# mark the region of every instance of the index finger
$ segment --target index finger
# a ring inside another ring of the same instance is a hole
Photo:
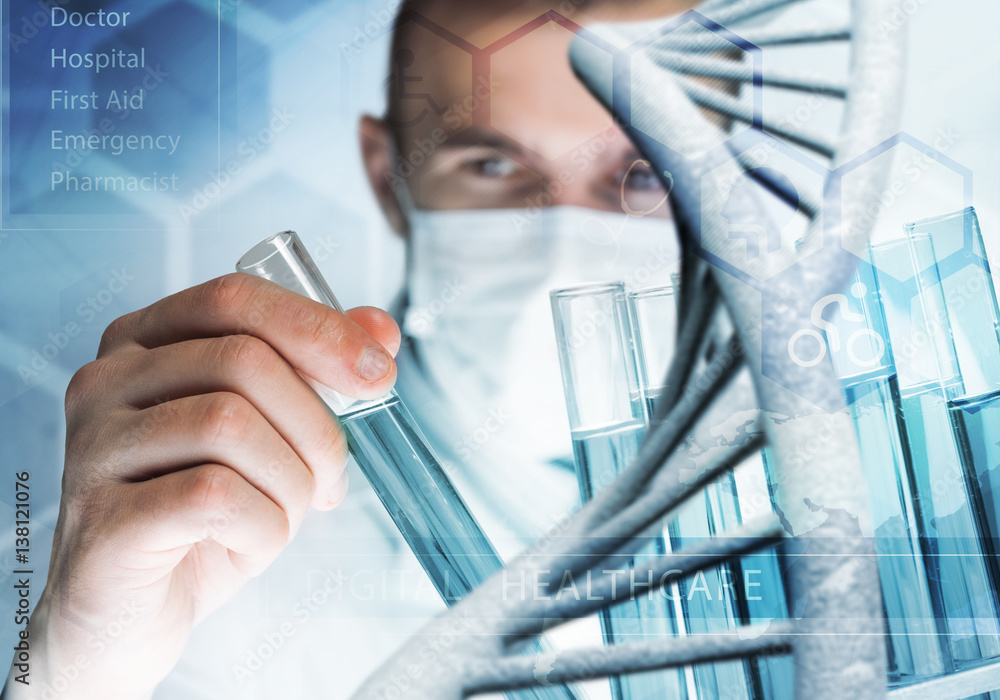
[[[233,273],[171,295],[150,306],[117,319],[106,330],[98,353],[100,357],[134,346],[150,349],[188,340],[239,334],[255,336],[269,344],[293,366],[322,384],[355,398],[364,399],[376,398],[386,393],[395,381],[395,365],[389,353],[368,333],[346,315],[261,278],[243,273]]]

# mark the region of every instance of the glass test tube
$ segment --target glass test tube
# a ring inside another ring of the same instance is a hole
[[[586,502],[614,480],[635,458],[645,437],[644,410],[638,388],[633,355],[628,344],[623,283],[613,282],[555,290],[550,293],[581,497]],[[666,591],[656,591],[647,596],[624,602],[602,612],[602,626],[607,644],[656,638],[677,633],[674,615]],[[611,678],[612,692],[616,700],[632,698],[686,698],[686,683],[680,669]],[[637,580],[643,580],[640,562],[666,553],[662,536],[654,535],[640,540],[645,543],[633,551]]]
[[[733,628],[742,623],[766,623],[774,619],[788,618],[784,584],[776,554],[771,551],[745,557],[704,573],[704,578],[682,581],[678,587],[677,603],[681,625],[686,633],[708,633]],[[678,547],[739,525],[764,509],[770,509],[767,481],[761,456],[756,455],[743,462],[736,470],[721,477],[679,509],[677,517],[668,524],[669,546]],[[678,323],[677,297],[673,285],[636,290],[627,295],[632,343],[636,354],[641,391],[649,417],[655,413],[665,393],[664,383],[674,352]],[[786,700],[793,693],[792,662],[787,656],[696,666],[690,673],[699,698],[744,697]],[[725,438],[699,435],[688,445],[694,459],[705,450],[722,445]],[[716,323],[706,342],[719,343],[728,338],[728,329]]]
[[[1000,313],[980,226],[974,209],[970,207],[960,211],[907,224],[904,229],[911,236],[923,233],[930,236],[939,260],[958,251],[965,253],[954,257],[957,264],[941,271],[942,291],[951,323],[952,335],[962,379],[962,393],[949,395],[949,406],[972,496],[982,520],[981,525],[985,537],[984,546],[993,565],[994,589],[1000,589],[1000,478],[1000,451],[996,437],[1000,432]]]
[[[445,602],[450,606],[503,567],[503,562],[436,459],[412,417],[394,390],[378,400],[363,401],[344,396],[310,379],[306,378],[338,419],[347,434],[350,452]],[[237,264],[236,270],[262,277],[339,311],[343,310],[295,232],[285,231],[265,239],[245,254]],[[507,694],[520,699],[575,700],[577,693],[564,685],[546,688],[530,689]],[[538,652],[542,645],[534,645],[528,652]]]
[[[899,385],[889,346],[889,336],[880,304],[872,265],[862,261],[848,290],[830,303],[835,312],[821,311],[827,342],[856,427],[872,519],[887,631],[887,668],[890,684],[904,684],[947,672],[949,654],[943,617],[935,613],[943,608],[938,589],[930,586],[918,525],[911,463],[899,403]]]
[[[897,374],[906,445],[910,461],[914,507],[931,592],[940,607],[935,611],[947,640],[946,670],[1000,655],[1000,625],[996,590],[990,578],[988,556],[983,548],[979,520],[949,414],[949,399],[965,394],[951,332],[952,328],[942,290],[932,242],[928,235],[914,233],[906,238],[869,247]]]

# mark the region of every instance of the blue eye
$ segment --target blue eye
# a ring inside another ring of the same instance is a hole
[[[496,178],[507,177],[515,173],[518,169],[518,165],[510,159],[505,157],[492,157],[472,160],[467,165],[474,173],[485,177]]]
[[[634,167],[624,178],[623,183],[625,189],[647,191],[660,190],[664,187],[652,170],[647,168]]]

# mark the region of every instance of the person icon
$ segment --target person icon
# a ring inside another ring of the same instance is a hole
[[[415,56],[412,50],[406,48],[402,48],[393,53],[393,62],[394,69],[388,81],[395,83],[395,91],[398,102],[401,106],[406,100],[414,100],[423,101],[425,105],[415,116],[408,120],[393,119],[395,126],[412,126],[418,123],[432,110],[436,115],[440,116],[446,111],[446,107],[440,107],[429,92],[410,92],[409,85],[423,82],[424,77],[415,75],[407,75],[407,71],[415,62]]]
[[[789,178],[776,168],[762,167],[748,170],[741,175],[732,186],[726,204],[720,213],[729,223],[728,239],[745,241],[745,262],[761,257],[761,246],[762,240],[767,253],[773,253],[782,247],[782,232],[798,211],[799,198],[796,189]],[[767,205],[753,194],[762,187],[776,193],[787,206],[778,208]]]

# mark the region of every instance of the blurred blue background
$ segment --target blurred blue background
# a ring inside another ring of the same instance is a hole
[[[391,21],[399,1],[364,2],[285,0],[103,2],[72,1],[68,10],[133,11],[126,29],[67,30],[59,45],[83,53],[109,47],[147,46],[147,63],[161,59],[171,75],[146,98],[158,108],[131,115],[127,133],[182,133],[189,149],[168,165],[183,174],[186,185],[176,196],[94,195],[53,200],[46,178],[52,155],[47,139],[53,125],[76,134],[96,126],[87,112],[60,113],[56,123],[48,112],[49,93],[47,27],[4,66],[4,226],[0,233],[0,250],[9,264],[0,278],[0,460],[7,483],[0,497],[0,520],[5,537],[0,553],[0,610],[14,611],[13,472],[31,472],[33,605],[42,589],[57,515],[65,435],[63,400],[68,380],[78,368],[94,358],[103,330],[113,319],[188,286],[232,271],[237,258],[256,241],[277,230],[298,229],[345,305],[387,305],[401,284],[402,246],[384,228],[363,178],[356,138],[356,122],[361,111],[380,112]],[[60,71],[56,86],[82,92],[127,87],[117,74]],[[127,175],[165,167],[144,153],[128,162],[98,153],[87,156],[92,172]],[[40,9],[33,1],[13,5],[4,0],[4,37]],[[185,224],[179,205],[194,203],[194,190],[217,195]],[[234,160],[239,171],[215,190],[212,176]],[[13,615],[0,615],[0,639],[14,639]],[[3,644],[0,666],[8,666],[13,645]],[[63,341],[68,324],[76,324],[80,333]]]
[[[32,603],[41,591],[57,512],[65,433],[62,398],[71,375],[95,356],[102,331],[112,319],[181,289],[231,271],[238,255],[264,236],[283,229],[296,229],[314,254],[343,305],[387,305],[401,285],[403,245],[385,228],[363,176],[355,126],[361,112],[381,113],[391,19],[399,0],[223,0],[220,7],[208,1],[101,2],[105,10],[134,10],[136,22],[123,31],[95,34],[81,52],[110,41],[123,45],[176,46],[176,80],[168,80],[170,108],[144,115],[143,131],[182,132],[199,146],[183,164],[189,181],[181,199],[191,200],[193,187],[208,186],[214,163],[201,161],[202,149],[216,149],[223,162],[234,157],[241,166],[208,207],[184,223],[178,215],[178,198],[129,199],[128,225],[107,225],[105,208],[87,210],[90,201],[58,211],[14,175],[20,166],[51,155],[44,138],[13,141],[4,133],[4,228],[0,233],[4,270],[0,277],[0,456],[5,481],[0,488],[0,519],[7,534],[13,521],[13,472],[30,470],[33,508],[32,561],[35,571]],[[930,145],[943,133],[953,135],[946,154],[974,172],[974,199],[994,264],[1000,239],[1000,135],[995,128],[1000,111],[1000,47],[992,36],[1000,22],[1000,5],[990,0],[922,4],[909,23],[910,60],[903,129]],[[962,208],[961,187],[933,169],[881,215],[878,236],[898,235],[900,222]],[[4,76],[3,107],[9,114],[15,99],[47,103],[32,75]],[[6,535],[0,553],[0,611],[14,609],[9,578],[14,567],[11,537]],[[52,358],[41,355],[72,322],[81,328]],[[4,37],[21,23],[4,2]],[[205,70],[206,45],[217,51],[218,74]],[[13,618],[0,616],[0,639],[12,640]],[[9,664],[10,646],[4,642],[0,666]],[[117,274],[128,282],[123,289],[109,284]],[[97,3],[75,2],[82,10]],[[22,133],[30,124],[14,124]]]

